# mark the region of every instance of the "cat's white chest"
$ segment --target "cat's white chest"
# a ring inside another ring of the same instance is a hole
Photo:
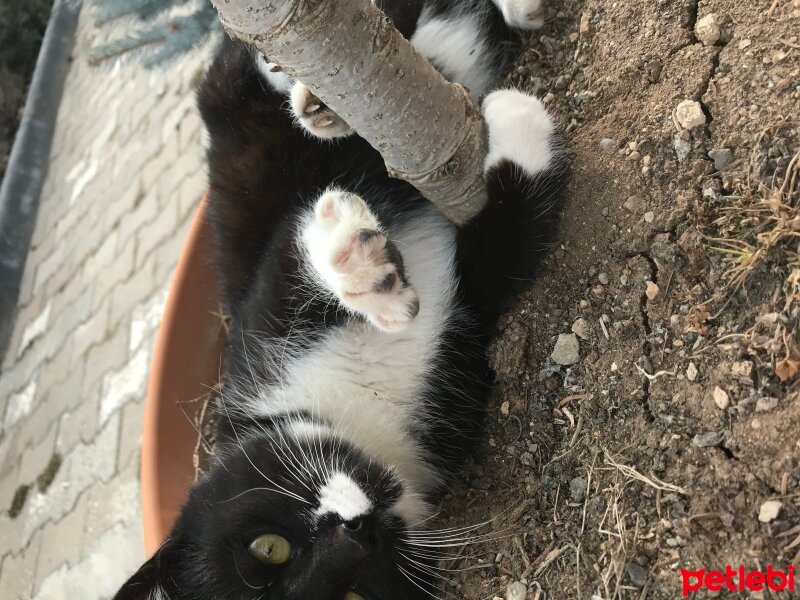
[[[355,320],[344,326],[332,329],[314,349],[302,356],[297,356],[284,368],[281,384],[264,390],[256,409],[263,415],[274,415],[291,411],[305,411],[330,423],[339,435],[368,454],[395,466],[421,491],[434,483],[435,476],[423,460],[416,439],[408,432],[424,430],[428,416],[424,400],[424,391],[443,331],[452,315],[455,285],[454,264],[454,228],[443,218],[432,211],[390,233],[402,254],[408,274],[419,296],[421,311],[408,327],[399,332],[390,333],[379,330],[371,324]]]

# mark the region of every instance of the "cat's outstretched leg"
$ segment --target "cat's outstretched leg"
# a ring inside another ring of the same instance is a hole
[[[302,83],[297,80],[291,89],[290,100],[292,111],[296,122],[304,129],[314,136],[320,138],[329,139],[351,135],[355,131],[337,114],[331,110]]]
[[[419,300],[416,292],[409,282],[404,269],[402,255],[383,230],[380,224],[363,199],[354,194],[329,188],[317,201],[313,211],[308,214],[302,226],[301,240],[313,273],[323,286],[335,295],[344,307],[363,316],[381,330],[392,332],[405,328],[419,312]]]

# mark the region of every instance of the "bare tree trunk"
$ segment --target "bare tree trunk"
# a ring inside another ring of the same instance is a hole
[[[381,153],[390,174],[414,185],[455,223],[464,224],[478,213],[486,202],[483,162],[485,155],[485,127],[481,115],[462,86],[449,83],[400,34],[385,15],[368,0],[213,0],[227,31],[257,49],[291,75],[299,79]]]

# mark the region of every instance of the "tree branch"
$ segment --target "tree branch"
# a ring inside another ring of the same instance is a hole
[[[253,46],[291,75],[298,78],[356,131],[381,153],[390,174],[414,185],[456,224],[466,223],[481,210],[486,200],[483,164],[485,153],[485,126],[480,114],[463,86],[449,83],[434,68],[393,26],[388,18],[368,0],[213,0],[225,28],[230,34]]]

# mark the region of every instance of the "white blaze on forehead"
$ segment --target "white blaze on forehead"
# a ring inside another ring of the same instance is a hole
[[[373,507],[372,503],[354,480],[342,472],[334,472],[327,482],[321,489],[319,495],[319,506],[316,511],[317,516],[332,513],[338,515],[342,520],[347,521],[369,513]]]

